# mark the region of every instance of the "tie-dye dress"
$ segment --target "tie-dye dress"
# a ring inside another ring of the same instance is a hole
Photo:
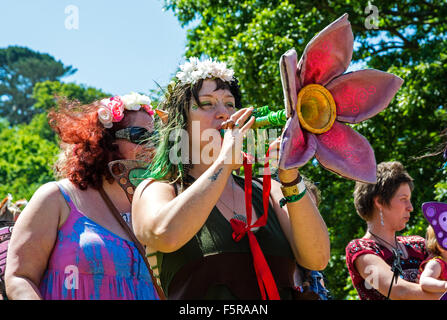
[[[150,274],[135,244],[111,232],[84,215],[78,210],[60,184],[58,184],[60,190],[70,207],[70,213],[66,221],[58,231],[57,238],[46,270],[39,286],[42,297],[49,300],[89,300],[93,299],[110,300],[120,299],[125,300],[159,300],[158,296],[152,283]]]

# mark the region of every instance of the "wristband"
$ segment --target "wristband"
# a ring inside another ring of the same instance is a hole
[[[294,185],[288,186],[281,186],[281,190],[284,196],[291,196],[301,194],[306,188],[304,181],[300,176],[301,179],[299,179],[299,183]]]
[[[281,185],[285,187],[288,187],[293,186],[301,182],[302,180],[302,178],[300,174],[298,174],[297,178],[294,180],[290,182],[288,182],[286,183],[281,181]]]
[[[299,194],[290,196],[285,196],[285,197],[281,199],[279,203],[281,208],[286,204],[292,202],[296,202],[303,198],[303,197],[306,193],[306,189],[304,189],[304,191]]]

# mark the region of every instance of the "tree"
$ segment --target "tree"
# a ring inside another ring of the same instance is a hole
[[[34,100],[32,97],[33,88],[36,83],[49,80],[53,81],[58,80],[65,76],[71,75],[77,71],[70,66],[64,66],[62,62],[56,60],[48,54],[40,53],[25,47],[11,46],[4,49],[0,49],[0,117],[4,117],[8,119],[9,123],[13,125],[20,123],[29,123],[34,115],[43,111],[34,107]]]
[[[298,53],[302,52],[306,43],[325,26],[347,11],[360,49],[355,52],[354,60],[363,59],[377,61],[381,69],[386,69],[392,64],[404,65],[411,61],[417,62],[427,54],[434,56],[440,52],[437,43],[445,38],[447,8],[444,1],[396,1],[392,3],[386,0],[374,1],[374,5],[378,8],[378,29],[366,29],[365,23],[370,14],[365,12],[366,3],[351,1],[300,1],[299,4],[293,1],[245,0],[241,1],[218,0],[210,2],[195,0],[165,0],[165,8],[173,11],[182,25],[195,24],[188,30],[186,56],[200,56],[204,55],[227,61],[234,67],[236,74],[240,80],[246,101],[254,105],[276,104],[281,106],[282,100],[278,65],[279,57],[287,50],[295,46]],[[384,56],[388,63],[383,67]],[[426,52],[437,48],[438,52]]]
[[[57,107],[56,101],[57,97],[64,97],[70,100],[76,100],[83,104],[87,104],[99,99],[112,96],[109,94],[105,93],[98,89],[82,85],[78,85],[74,83],[64,83],[57,81],[46,81],[37,83],[34,87],[33,93],[33,97],[35,101],[34,108],[43,111],[48,111],[49,109]]]
[[[49,181],[54,180],[52,165],[55,161],[58,152],[58,148],[56,143],[41,137],[39,134],[44,127],[47,126],[45,114],[38,114],[33,119],[29,125],[25,124],[20,124],[0,131],[0,138],[2,142],[0,145],[0,196],[4,197],[10,192],[15,199],[25,198],[29,200],[32,195],[39,186]]]
[[[380,0],[374,1],[375,8],[353,1],[316,1],[305,0],[298,3],[290,1],[244,0],[240,1],[218,0],[209,2],[197,0],[165,0],[165,8],[173,11],[182,25],[192,27],[188,30],[186,56],[208,56],[230,63],[240,81],[245,105],[282,107],[283,98],[278,65],[279,58],[284,52],[293,47],[301,54],[306,44],[317,32],[344,13],[348,13],[356,41],[353,60],[374,68],[395,73],[404,79],[405,83],[388,108],[375,117],[353,127],[369,140],[375,152],[377,162],[397,160],[403,163],[415,180],[416,189],[413,194],[414,214],[406,233],[424,236],[426,223],[421,213],[421,202],[447,198],[447,186],[445,173],[440,170],[442,163],[440,157],[429,157],[418,160],[414,158],[434,150],[440,142],[439,134],[444,127],[447,119],[445,108],[447,93],[445,86],[446,73],[447,23],[447,7],[444,1],[390,1]],[[328,226],[331,240],[331,261],[325,272],[327,283],[334,297],[340,299],[357,299],[346,268],[344,250],[348,242],[355,237],[361,237],[365,232],[365,224],[355,213],[352,196],[354,182],[343,179],[321,168],[317,163],[311,162],[299,170],[305,175],[318,182],[323,198],[320,210]],[[378,28],[367,28],[366,20],[373,18]]]

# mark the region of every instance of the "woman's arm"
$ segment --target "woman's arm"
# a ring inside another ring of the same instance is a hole
[[[291,245],[296,261],[302,266],[310,270],[322,270],[326,268],[330,258],[330,242],[327,227],[317,208],[307,192],[304,197],[296,202],[292,202],[281,208],[279,202],[283,196],[280,183],[276,181],[272,180],[271,194],[273,201],[273,206],[280,222],[282,228]],[[289,175],[285,181],[293,181],[299,172],[295,169],[287,170]],[[280,172],[280,179],[284,177],[284,171]]]
[[[49,257],[51,253],[56,239],[60,218],[60,211],[63,205],[67,211],[68,209],[59,190],[55,183],[49,183],[40,187],[35,193],[15,223],[8,249],[5,277],[6,289],[7,295],[9,299],[24,299],[29,300],[42,298],[38,289],[41,279],[47,267]]]
[[[156,251],[165,252],[172,252],[177,250],[187,243],[200,229],[204,224],[221,195],[232,171],[242,165],[241,149],[244,134],[254,122],[254,117],[245,123],[251,113],[252,109],[242,109],[232,115],[231,119],[242,127],[240,130],[227,130],[223,140],[221,150],[217,159],[189,188],[179,195],[175,197],[174,187],[166,183],[158,182],[145,182],[139,185],[136,190],[132,205],[133,228],[139,241]]]
[[[421,275],[419,283],[424,291],[431,292],[439,292],[443,293],[447,291],[447,281],[440,280],[438,279],[441,274],[441,267],[438,262],[434,260],[430,260],[426,265],[424,270]]]
[[[151,183],[147,181],[139,185],[136,190],[132,205],[132,220],[135,233],[139,241],[156,251],[165,252],[172,252],[177,250],[187,243],[200,229],[206,221],[212,209],[217,202],[231,173],[231,169],[220,161],[217,161],[209,168],[188,188],[176,198],[173,185],[156,181]]]
[[[369,284],[383,295],[387,296],[393,277],[393,273],[390,266],[381,258],[372,254],[365,254],[358,257],[353,263],[360,274]],[[393,283],[393,285],[390,296],[390,299],[395,300],[438,300],[443,293],[429,293],[422,290],[421,285],[398,278],[397,283]]]

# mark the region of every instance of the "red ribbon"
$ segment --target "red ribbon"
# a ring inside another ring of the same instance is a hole
[[[266,156],[267,159],[264,168],[263,191],[263,202],[264,214],[251,226],[252,214],[252,166],[248,163],[246,154],[244,154],[245,187],[245,196],[247,223],[232,218],[230,221],[233,231],[232,237],[237,242],[239,241],[247,234],[249,241],[250,249],[252,253],[254,266],[259,287],[263,301],[267,299],[267,295],[270,300],[280,300],[280,298],[277,287],[270,269],[255,236],[251,230],[253,228],[265,226],[267,222],[268,215],[269,197],[271,186],[271,179],[268,160],[269,152],[268,150]]]

